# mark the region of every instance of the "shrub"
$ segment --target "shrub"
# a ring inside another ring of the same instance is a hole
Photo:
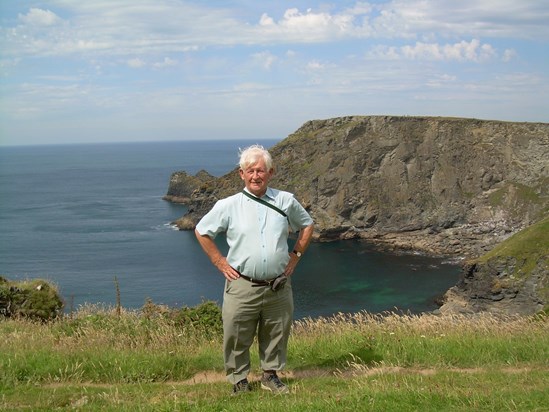
[[[31,281],[11,282],[0,276],[0,315],[6,317],[23,317],[35,320],[48,321],[57,318],[62,312],[63,306],[63,302],[56,288],[44,280],[40,279],[36,279]]]
[[[155,304],[149,297],[141,309],[144,320],[149,321],[160,318],[167,319],[175,325],[183,329],[192,329],[200,335],[209,339],[216,338],[222,335],[223,328],[221,308],[214,301],[204,301],[196,306],[192,307],[173,308],[163,305]]]
[[[189,325],[197,329],[209,337],[216,337],[222,335],[223,328],[222,321],[222,313],[220,308],[214,301],[205,301],[194,307],[184,307],[175,313],[174,320],[179,324],[184,325]]]

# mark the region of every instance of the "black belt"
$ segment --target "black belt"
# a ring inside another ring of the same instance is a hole
[[[244,275],[237,271],[242,278],[254,284],[251,286],[254,287],[269,286],[272,291],[275,292],[279,290],[283,289],[288,279],[284,274],[280,275],[272,279],[268,280],[257,280]]]
[[[253,286],[258,286],[256,287],[263,286],[271,286],[275,280],[277,278],[274,278],[270,280],[260,280],[254,279],[242,274],[240,274],[240,277],[254,284]]]

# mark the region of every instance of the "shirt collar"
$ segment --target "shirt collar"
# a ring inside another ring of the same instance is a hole
[[[261,197],[267,197],[272,200],[275,200],[275,195],[274,190],[269,187],[267,187],[266,193]],[[244,188],[245,191],[253,195],[247,188]]]
[[[275,198],[274,190],[269,187],[267,187],[267,192],[266,190],[265,196],[266,196],[271,199],[274,200]]]

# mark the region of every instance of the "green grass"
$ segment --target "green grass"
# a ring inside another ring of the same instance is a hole
[[[52,385],[45,387],[32,387],[12,396],[20,401],[18,407],[34,411],[63,409],[72,410],[131,411],[245,411],[266,409],[296,411],[354,411],[362,410],[397,411],[528,411],[545,410],[547,397],[545,393],[549,380],[546,373],[537,371],[515,372],[497,370],[488,372],[443,371],[429,374],[408,372],[385,372],[373,375],[339,376],[329,376],[290,380],[292,394],[282,397],[256,390],[249,394],[235,398],[228,396],[226,384],[217,382],[191,385],[184,383],[160,383],[101,385]],[[0,406],[10,407],[0,401]]]
[[[362,314],[296,321],[290,338],[288,366],[281,377],[290,385],[291,395],[282,397],[272,395],[257,388],[258,358],[256,346],[252,350],[253,372],[251,378],[256,391],[236,398],[229,396],[230,385],[224,380],[220,332],[205,324],[185,322],[159,307],[150,306],[140,311],[131,311],[92,307],[83,308],[73,315],[50,323],[12,319],[0,320],[0,410],[174,411],[179,410],[229,411],[275,409],[305,411],[359,410],[412,411],[546,410],[549,403],[549,317],[498,317],[487,314],[468,316],[408,316],[389,313],[378,315]],[[186,310],[194,314],[201,310]]]
[[[494,258],[512,258],[519,262],[525,262],[525,264],[517,265],[520,270],[513,274],[515,277],[522,278],[529,275],[533,268],[539,264],[543,264],[547,267],[549,259],[549,215],[547,217],[517,233],[505,241],[499,244],[493,249],[478,259],[478,262],[485,263]]]

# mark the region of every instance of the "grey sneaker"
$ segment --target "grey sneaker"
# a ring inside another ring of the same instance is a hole
[[[238,395],[242,393],[249,392],[251,391],[251,388],[247,379],[245,378],[233,385],[233,388],[232,395]]]
[[[289,389],[285,384],[281,382],[276,373],[265,376],[264,374],[261,380],[261,389],[268,390],[276,394],[289,394]]]

